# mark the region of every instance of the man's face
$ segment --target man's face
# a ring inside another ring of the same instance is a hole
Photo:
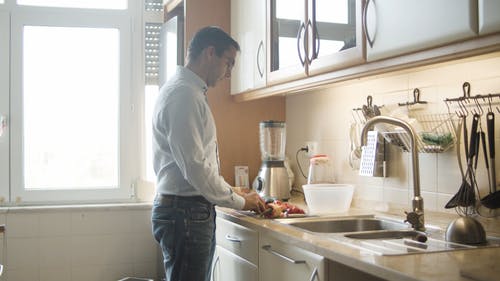
[[[214,87],[219,80],[227,79],[231,77],[231,71],[234,65],[237,52],[235,48],[232,46],[224,52],[220,57],[216,55],[214,48],[211,70],[209,73],[207,84],[208,87]]]

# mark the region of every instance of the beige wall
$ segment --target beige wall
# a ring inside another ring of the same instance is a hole
[[[218,84],[216,88],[208,89],[208,99],[216,121],[219,145],[222,174],[230,184],[234,184],[234,166],[239,165],[249,166],[250,184],[257,174],[260,163],[260,153],[258,135],[258,128],[260,120],[285,120],[285,99],[281,97],[275,97],[244,103],[235,103],[230,94],[230,81],[226,80]],[[230,0],[213,0],[209,1],[193,0],[185,0],[185,36],[187,42],[199,28],[209,25],[217,25],[230,33]]]
[[[407,154],[394,147],[389,150],[388,168],[390,176],[386,178],[360,177],[348,164],[349,143],[349,127],[353,119],[351,114],[352,110],[365,104],[367,95],[372,95],[374,104],[385,105],[388,109],[397,107],[396,103],[413,100],[413,88],[420,88],[421,99],[430,102],[416,113],[425,114],[447,113],[447,109],[443,99],[462,96],[462,85],[465,80],[472,84],[472,95],[494,93],[500,93],[500,54],[497,54],[416,69],[359,79],[324,89],[288,96],[286,100],[287,121],[287,153],[292,163],[299,186],[306,181],[297,170],[295,158],[296,150],[309,140],[319,141],[319,152],[327,153],[333,160],[336,178],[339,183],[352,183],[356,185],[355,202],[373,201],[382,203],[374,206],[383,209],[389,206],[410,208],[413,186],[408,169],[411,165]],[[446,211],[443,207],[460,186],[461,180],[455,148],[444,153],[432,154],[420,154],[420,178],[426,210]],[[487,178],[482,153],[477,174],[482,197],[487,194]],[[304,172],[307,173],[308,164],[305,156],[300,158]],[[500,127],[496,126],[496,144],[499,144]],[[496,164],[497,174],[499,174],[500,165]],[[486,131],[486,124],[483,116],[483,123]]]
[[[104,281],[119,280],[126,277],[156,278],[161,270],[158,257],[159,253],[157,244],[151,233],[151,206],[147,204],[131,206],[121,205],[38,207],[28,207],[5,209],[0,213],[0,223],[7,225],[5,234],[0,237],[0,264],[4,264],[4,271],[0,280],[18,281],[25,280],[76,281]]]

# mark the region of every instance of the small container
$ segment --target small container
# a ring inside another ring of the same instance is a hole
[[[350,184],[308,184],[303,186],[304,193],[309,213],[314,215],[336,213],[344,213],[348,211],[350,207],[353,198],[354,186]]]
[[[333,172],[333,168],[328,156],[323,154],[319,154],[321,155],[316,155],[310,158],[309,173],[308,172],[307,184],[335,183],[335,178]]]

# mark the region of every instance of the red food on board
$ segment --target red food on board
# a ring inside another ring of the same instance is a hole
[[[282,202],[279,200],[275,200],[274,202],[268,203],[267,202],[266,207],[267,211],[264,212],[264,217],[267,218],[275,218],[286,217],[291,214],[305,214],[305,211],[299,207],[295,205],[288,202]]]

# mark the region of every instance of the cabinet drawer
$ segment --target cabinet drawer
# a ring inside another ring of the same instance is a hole
[[[216,248],[216,254],[212,274],[212,281],[254,281],[258,280],[258,269],[256,265],[238,256],[222,247],[218,246]]]
[[[259,281],[272,281],[277,280],[298,281],[309,280],[320,281],[327,280],[326,261],[324,257],[284,242],[278,240],[268,235],[261,235],[259,262]]]
[[[217,245],[222,247],[247,260],[256,265],[258,264],[258,232],[248,228],[217,217],[216,222],[216,241]]]

